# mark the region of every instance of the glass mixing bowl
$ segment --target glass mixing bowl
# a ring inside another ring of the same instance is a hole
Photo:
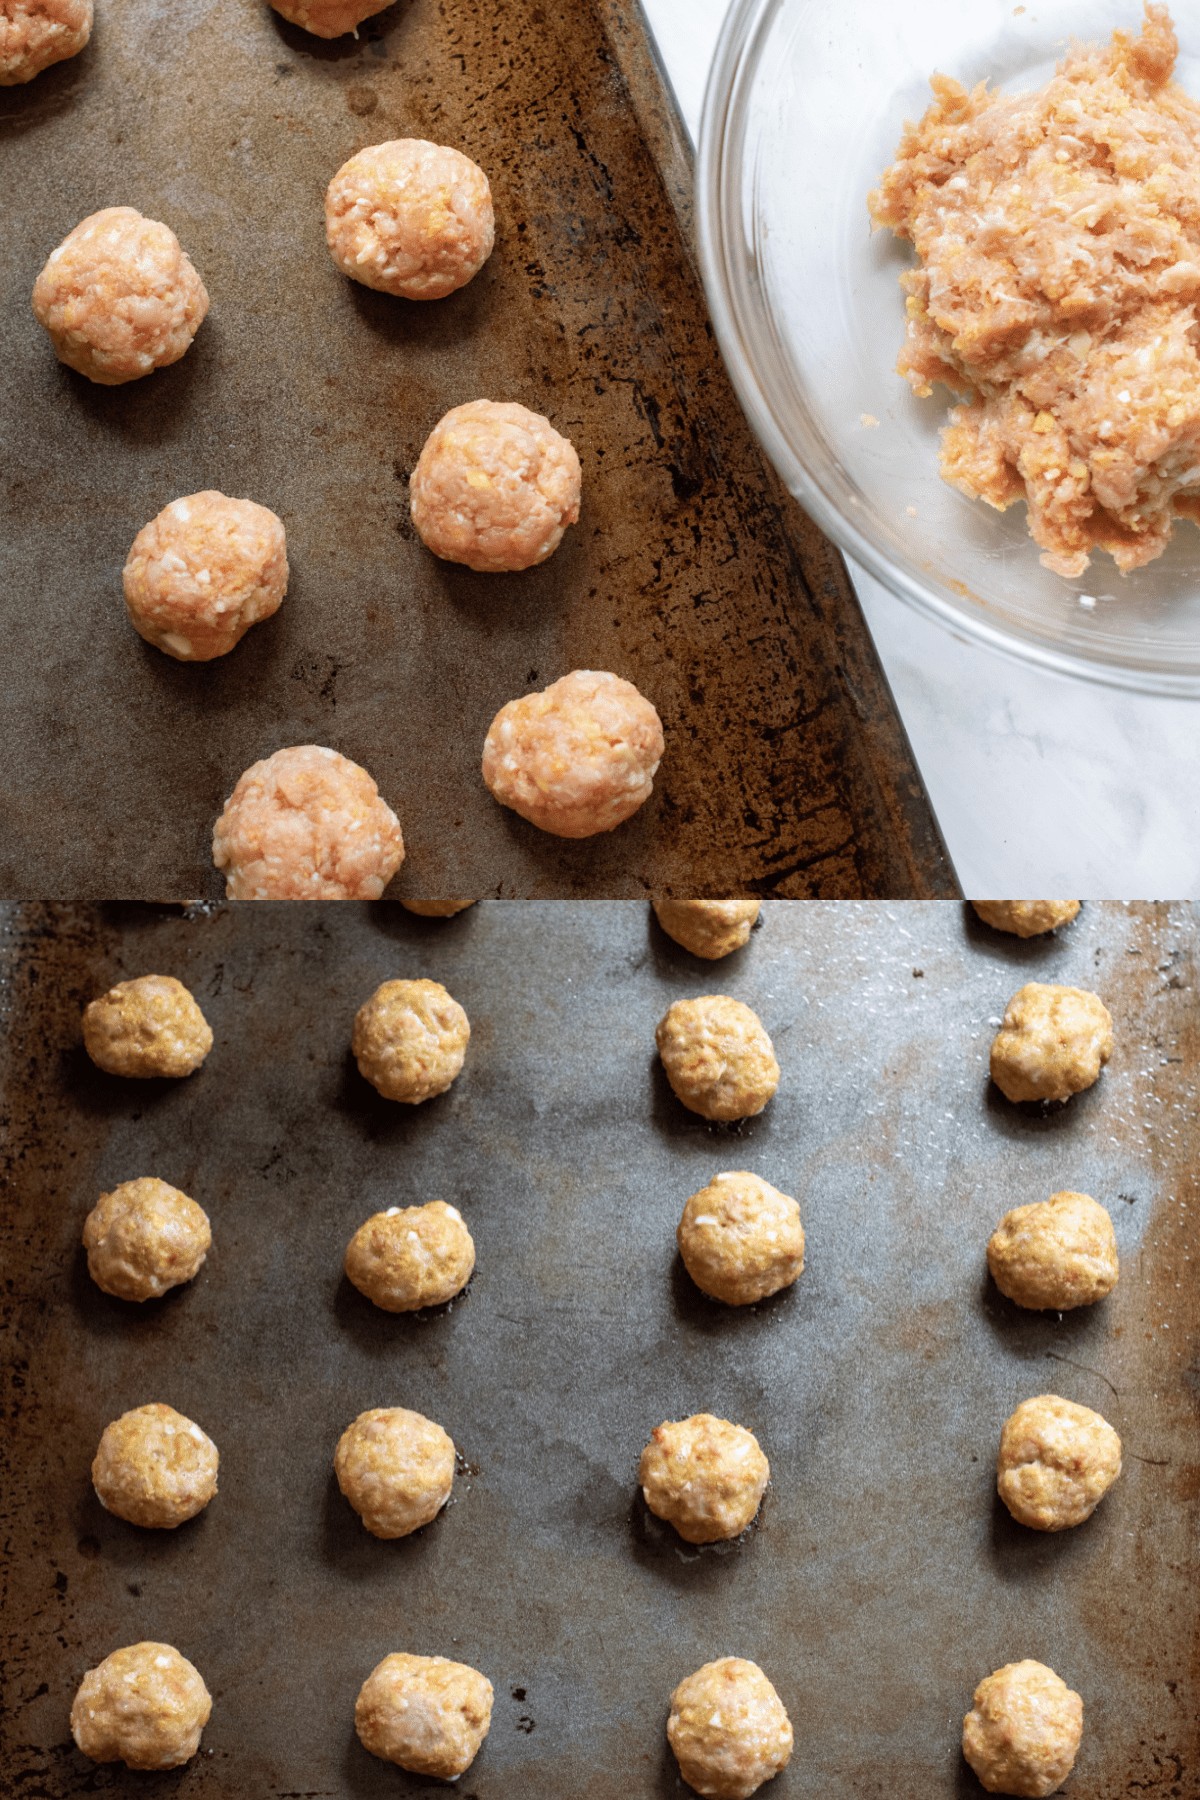
[[[950,489],[938,473],[938,440],[951,398],[943,388],[918,401],[894,370],[904,331],[904,299],[896,280],[913,256],[889,231],[871,232],[865,199],[896,152],[903,123],[923,114],[935,69],[971,85],[986,77],[1010,90],[1042,86],[1073,37],[1093,41],[1141,24],[1138,0],[842,0],[735,0],[722,34],[705,104],[698,170],[698,221],[703,274],[719,341],[744,406],[770,458],[802,505],[843,548],[898,596],[961,633],[1040,666],[1152,692],[1200,696],[1200,528],[1181,520],[1168,553],[1147,568],[1122,578],[1109,557],[1097,554],[1083,579],[1067,582],[1042,568],[1020,504],[1003,515]],[[1176,0],[1173,12],[1182,43],[1177,80],[1200,97],[1200,20],[1192,0]]]

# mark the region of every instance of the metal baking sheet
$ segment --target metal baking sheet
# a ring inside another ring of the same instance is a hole
[[[1197,1657],[1200,1569],[1197,1448],[1196,919],[1190,908],[1092,906],[1058,939],[1021,945],[983,930],[958,906],[771,905],[747,950],[718,967],[696,963],[662,936],[641,904],[495,905],[433,927],[386,908],[14,909],[7,914],[2,975],[6,1020],[3,1706],[0,1793],[29,1800],[93,1794],[324,1800],[443,1792],[370,1759],[352,1735],[354,1695],[375,1661],[397,1647],[460,1656],[486,1671],[497,1689],[493,1731],[460,1790],[465,1800],[684,1800],[663,1737],[671,1687],[701,1661],[731,1652],[758,1659],[778,1685],[796,1726],[796,1755],[772,1797],[967,1800],[980,1793],[957,1755],[961,1717],[978,1678],[1012,1657],[1046,1659],[1085,1696],[1087,1735],[1068,1793],[1080,1800],[1193,1800],[1198,1786]],[[174,1641],[204,1672],[216,1701],[201,1757],[179,1775],[137,1778],[88,1766],[68,1742],[68,1705],[82,1671],[115,1646],[147,1635]],[[706,1407],[758,1431],[774,1469],[758,1529],[725,1553],[686,1551],[636,1503],[636,1458],[656,1423]],[[800,1197],[809,1264],[797,1288],[749,1312],[724,1310],[698,1296],[676,1263],[673,1230],[686,1195],[725,1167],[750,1166]],[[994,1500],[992,1465],[1000,1423],[1019,1399],[1052,1390],[1102,1409],[1124,1435],[1126,1471],[1091,1523],[1055,1538],[1020,1531]],[[1076,1318],[1021,1316],[985,1284],[983,1244],[1001,1212],[1068,1184],[1092,1191],[1112,1209],[1123,1276],[1111,1301]],[[216,1247],[195,1285],[144,1311],[104,1298],[88,1281],[77,1236],[100,1189],[151,1170],[182,1185],[211,1211]],[[467,1463],[448,1512],[408,1541],[373,1541],[338,1496],[329,1467],[336,1436],[359,1409],[407,1403],[445,1423]],[[1118,1047],[1098,1087],[1050,1115],[1010,1107],[987,1089],[985,1051],[1007,996],[1028,978],[1094,985],[1113,1008]],[[757,1006],[775,1040],[784,1079],[766,1114],[734,1131],[706,1126],[672,1100],[653,1058],[653,1025],[674,997],[724,989]],[[88,1486],[90,1455],[110,1416],[156,1397],[210,1429],[222,1450],[221,1493],[199,1520],[170,1535],[140,1532],[103,1513]],[[438,976],[466,1006],[474,1028],[466,1071],[448,1096],[412,1111],[385,1103],[359,1080],[346,1051],[354,1008],[385,976]],[[474,1283],[448,1312],[406,1319],[377,1314],[340,1277],[343,1244],[371,1209],[441,1195],[461,1205],[479,1245]],[[115,979],[151,969],[176,973],[200,996],[217,1038],[204,1070],[185,1084],[123,1084],[93,1071],[78,1045],[79,1007]]]
[[[224,892],[210,859],[211,826],[242,770],[284,744],[326,742],[366,765],[400,816],[410,854],[399,884],[412,895],[897,894],[952,894],[954,878],[841,561],[767,471],[719,362],[680,217],[684,160],[633,0],[546,6],[538,0],[402,0],[351,38],[327,45],[280,21],[260,0],[144,0],[101,7],[89,50],[24,89],[0,92],[6,223],[0,247],[0,584],[5,620],[5,694],[0,728],[0,892],[10,897],[192,899]],[[549,414],[578,444],[586,471],[584,520],[548,565],[522,576],[484,577],[435,561],[413,537],[406,482],[429,429],[449,406],[482,395],[519,400]],[[484,733],[498,706],[578,666],[610,668],[636,681],[662,712],[669,746],[653,802],[616,834],[580,844],[548,838],[493,803],[478,774]],[[49,250],[90,210],[129,203],[175,227],[208,284],[214,306],[190,353],[171,369],[120,389],[100,389],[58,366],[28,307],[32,283]],[[460,143],[488,168],[500,215],[497,253],[474,284],[445,303],[410,306],[344,281],[325,251],[321,201],[331,173],[358,147],[402,134]],[[209,486],[260,499],[286,520],[293,577],[285,607],[226,659],[180,666],[142,643],[124,620],[120,573],[134,533],[172,497]]]

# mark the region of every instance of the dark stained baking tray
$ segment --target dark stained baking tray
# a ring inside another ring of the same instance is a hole
[[[767,471],[718,359],[686,238],[687,160],[633,0],[401,0],[352,38],[324,45],[251,0],[141,0],[102,6],[90,49],[24,89],[0,92],[6,223],[0,244],[0,585],[6,662],[0,728],[0,892],[8,896],[191,899],[224,891],[210,860],[211,825],[242,769],[284,744],[326,742],[366,765],[400,815],[410,853],[398,884],[410,894],[639,895],[644,893],[951,894],[955,881],[842,563]],[[431,559],[410,530],[406,481],[427,433],[447,407],[481,395],[517,399],[547,413],[577,442],[585,467],[584,520],[549,564],[522,577],[481,577]],[[617,834],[581,844],[547,838],[491,801],[478,774],[483,735],[499,705],[578,666],[610,668],[635,680],[660,708],[670,745],[653,802]],[[208,283],[214,307],[190,354],[173,368],[119,390],[102,390],[59,367],[28,305],[43,258],[86,212],[124,202],[171,223]],[[344,281],[325,250],[321,203],[328,178],[357,147],[404,133],[459,143],[488,168],[499,208],[498,252],[472,287],[436,306],[406,305]],[[207,486],[252,495],[285,518],[293,572],[289,600],[231,656],[206,666],[178,665],[142,643],[125,622],[119,575],[133,535],[171,497]]]
[[[0,1794],[30,1800],[103,1793],[202,1800],[339,1800],[443,1792],[370,1759],[352,1735],[353,1698],[374,1662],[397,1647],[455,1655],[482,1667],[496,1685],[495,1721],[462,1800],[684,1800],[663,1739],[667,1700],[678,1678],[721,1653],[758,1659],[777,1683],[796,1727],[796,1755],[771,1800],[972,1800],[981,1792],[958,1760],[960,1720],[979,1677],[1027,1654],[1051,1662],[1086,1698],[1086,1737],[1067,1795],[1082,1800],[1194,1800],[1200,1781],[1196,1102],[1196,917],[1189,908],[1089,906],[1069,933],[1023,946],[985,931],[956,906],[770,906],[748,949],[717,969],[694,962],[662,936],[640,904],[487,905],[441,927],[383,908],[15,909],[7,914],[0,979],[6,1012],[3,1434]],[[80,1673],[115,1646],[145,1636],[173,1640],[204,1672],[216,1700],[200,1759],[178,1775],[139,1778],[90,1767],[69,1744],[66,1715]],[[673,1232],[684,1199],[720,1168],[750,1166],[800,1198],[809,1263],[797,1288],[751,1311],[726,1311],[700,1298],[676,1262]],[[656,1423],[710,1408],[759,1432],[774,1472],[757,1530],[724,1553],[687,1551],[636,1502],[636,1458]],[[1126,1472],[1088,1525],[1055,1538],[1021,1531],[994,1500],[992,1462],[1001,1421],[1020,1399],[1050,1390],[1100,1408],[1123,1434]],[[1122,1279],[1110,1302],[1072,1318],[1021,1315],[985,1283],[983,1244],[1002,1211],[1068,1184],[1094,1192],[1114,1214]],[[338,1432],[361,1408],[407,1403],[445,1423],[466,1461],[452,1507],[420,1535],[390,1545],[369,1538],[337,1494],[329,1464]],[[988,1091],[985,1050],[1008,994],[1028,978],[1093,984],[1113,1008],[1118,1047],[1098,1087],[1051,1115],[1011,1107]],[[181,1184],[211,1211],[216,1245],[196,1284],[143,1311],[105,1298],[89,1283],[77,1238],[102,1187],[150,1171]],[[103,1513],[89,1490],[90,1455],[110,1416],[159,1397],[209,1428],[222,1450],[221,1492],[203,1517],[173,1534],[142,1533]],[[653,1060],[653,1025],[674,997],[726,989],[757,1007],[774,1038],[784,1079],[766,1114],[734,1131],[708,1127],[674,1102]],[[465,1073],[447,1097],[410,1111],[377,1099],[346,1054],[353,1010],[381,979],[404,973],[440,977],[467,1008],[474,1029]],[[406,1319],[377,1314],[339,1274],[345,1240],[372,1209],[438,1196],[460,1204],[479,1245],[475,1280],[448,1312]],[[115,979],[151,969],[178,974],[201,998],[217,1040],[204,1070],[184,1084],[121,1084],[94,1071],[78,1047],[78,1009]]]

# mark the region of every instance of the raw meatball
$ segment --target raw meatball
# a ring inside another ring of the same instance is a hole
[[[415,1774],[453,1781],[471,1766],[489,1730],[493,1699],[492,1684],[472,1667],[443,1658],[393,1653],[378,1664],[361,1688],[355,1707],[355,1724],[361,1742],[370,1753]]]
[[[971,903],[979,917],[992,928],[1015,935],[1023,939],[1050,932],[1074,920],[1080,909],[1080,900],[1034,900],[1030,901],[976,901]]]
[[[446,918],[454,916],[475,904],[473,900],[428,901],[402,900],[401,904],[404,909],[417,916],[432,918]]]
[[[82,1025],[85,1048],[93,1063],[109,1074],[134,1078],[186,1077],[200,1067],[213,1045],[213,1033],[188,988],[171,976],[148,975],[119,983],[85,1008]]]
[[[718,994],[674,1003],[656,1029],[656,1042],[670,1086],[683,1105],[711,1121],[732,1121],[760,1114],[777,1089],[780,1073],[769,1037],[756,1014],[740,1001]]]
[[[470,1025],[465,1011],[440,983],[428,979],[388,981],[382,984],[356,1014],[352,1034],[352,1049],[361,1074],[387,1099],[414,1105],[446,1092],[462,1069],[470,1036]]]
[[[575,448],[542,417],[517,404],[481,400],[453,408],[436,426],[424,446],[410,482],[412,524],[427,547],[437,556],[480,572],[516,572],[541,563],[557,549],[567,528],[580,518],[581,468]]]
[[[1004,1424],[997,1461],[998,1493],[1015,1520],[1035,1530],[1058,1531],[1081,1524],[1089,1517],[1121,1472],[1121,1439],[1100,1414],[1054,1395],[1043,1395],[1023,1402]]]
[[[76,55],[88,43],[93,23],[93,0],[0,0],[0,87],[26,83],[53,64]]]
[[[608,672],[574,671],[541,691],[507,703],[494,718],[484,743],[482,777],[495,798],[542,830],[562,838],[583,838],[614,829],[632,816],[650,796],[664,748],[662,725],[656,710],[630,682]]]
[[[964,1718],[962,1743],[964,1756],[986,1791],[1038,1800],[1055,1792],[1071,1773],[1082,1737],[1083,1701],[1049,1667],[1032,1659],[1006,1665],[984,1679],[975,1690],[972,1710]]]
[[[663,900],[653,902],[654,911],[663,930],[675,941],[695,955],[708,960],[720,959],[745,946],[760,912],[760,901]]]
[[[408,1535],[430,1522],[450,1499],[455,1470],[455,1445],[442,1427],[418,1413],[401,1408],[375,1408],[360,1414],[341,1436],[335,1453],[334,1468],[340,1491],[359,1514],[367,1530],[379,1538],[392,1539]]]
[[[247,900],[378,899],[405,859],[400,824],[367,771],[330,748],[306,745],[280,750],[246,770],[237,783],[213,831],[214,864],[225,873],[227,898]]]
[[[209,1220],[203,1209],[184,1193],[157,1178],[137,1178],[101,1195],[85,1222],[82,1237],[91,1278],[107,1295],[138,1302],[159,1298],[174,1286],[192,1280],[204,1263],[212,1240]]]
[[[201,1513],[216,1493],[219,1459],[217,1447],[198,1425],[166,1404],[151,1404],[131,1410],[108,1425],[101,1438],[91,1469],[93,1485],[102,1505],[113,1514],[141,1527],[172,1529]]]
[[[489,181],[481,168],[461,151],[417,139],[403,139],[365,148],[345,163],[331,181],[326,198],[326,234],[332,257],[342,273],[373,289],[416,301],[444,298],[471,281],[489,257],[494,243],[494,216]]]
[[[134,1770],[163,1770],[183,1765],[195,1755],[212,1707],[210,1695],[197,1669],[171,1645],[146,1640],[117,1650],[84,1676],[71,1708],[70,1723],[75,1743],[82,1753],[97,1762],[121,1761]]]
[[[357,36],[357,28],[366,19],[387,9],[394,0],[269,0],[269,4],[285,19],[322,38],[333,38],[352,32]]]
[[[987,1257],[990,1273],[1000,1291],[1019,1305],[1032,1309],[1067,1310],[1096,1302],[1109,1294],[1118,1282],[1118,1252],[1111,1219],[1106,1210],[1088,1195],[1062,1190],[1044,1202],[1017,1207],[1006,1214],[988,1242]]]
[[[667,1731],[683,1780],[697,1792],[714,1800],[745,1800],[786,1767],[793,1749],[793,1731],[786,1711],[772,1683],[755,1663],[739,1658],[724,1658],[705,1665],[680,1683],[672,1696]]]
[[[805,1239],[797,1202],[751,1172],[723,1172],[687,1201],[677,1233],[679,1251],[691,1278],[704,1293],[734,1306],[754,1303],[793,1283],[803,1271]]]
[[[475,1264],[475,1246],[458,1209],[439,1200],[407,1208],[393,1207],[372,1216],[356,1231],[347,1249],[344,1265],[347,1278],[375,1305],[388,1312],[404,1312],[445,1303],[458,1294],[470,1278]]]
[[[277,612],[286,590],[289,575],[284,525],[272,511],[247,499],[232,499],[216,491],[207,490],[175,500],[142,529],[134,541],[124,571],[124,593],[130,620],[143,638],[177,660],[207,661],[231,651],[251,626]]]
[[[736,1537],[749,1526],[758,1510],[769,1479],[769,1464],[753,1432],[704,1412],[679,1422],[666,1422],[655,1429],[640,1458],[639,1479],[647,1506],[655,1515],[669,1522],[686,1542],[700,1544]]]
[[[208,311],[209,299],[204,284],[170,228],[128,207],[109,207],[84,219],[50,255],[33,289],[33,312],[50,336],[59,360],[100,385],[120,385],[178,361],[187,352]]]
[[[1113,1050],[1112,1016],[1095,993],[1071,987],[1031,983],[1020,989],[1008,1003],[1003,1022],[991,1048],[990,1069],[992,1079],[1010,1101],[1063,1101],[1094,1084]]]

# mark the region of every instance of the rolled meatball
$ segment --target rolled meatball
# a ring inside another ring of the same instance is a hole
[[[1035,900],[1031,901],[975,901],[971,903],[978,916],[992,928],[1024,939],[1050,932],[1074,920],[1080,910],[1080,901]]]
[[[219,1460],[216,1446],[197,1424],[167,1405],[152,1404],[130,1410],[108,1425],[102,1436],[91,1469],[94,1490],[105,1509],[130,1523],[147,1528],[173,1529],[200,1513],[216,1494]]]
[[[672,1091],[688,1109],[712,1121],[732,1121],[760,1114],[777,1089],[780,1073],[769,1037],[757,1015],[744,1003],[723,995],[709,995],[674,1003],[656,1029],[656,1043]]]
[[[402,139],[365,148],[347,161],[334,176],[326,195],[326,236],[333,259],[342,273],[370,288],[414,301],[444,298],[470,282],[490,256],[494,242],[494,215],[489,181],[481,168],[461,151],[417,139]]]
[[[362,1686],[355,1707],[355,1724],[360,1741],[370,1753],[417,1775],[453,1781],[471,1766],[489,1730],[493,1700],[492,1683],[470,1666],[438,1656],[429,1657],[396,1653],[380,1662]]]
[[[139,532],[130,551],[122,578],[130,622],[144,639],[179,661],[206,661],[229,653],[255,623],[275,614],[283,600],[289,576],[284,525],[272,511],[247,499],[234,499],[208,489],[173,501]]]
[[[366,770],[328,747],[307,745],[282,749],[247,769],[237,782],[214,829],[213,856],[216,867],[225,873],[227,898],[242,900],[378,899],[405,859],[400,823]]]
[[[1042,1395],[1023,1402],[1004,1424],[997,1461],[997,1486],[1001,1499],[1017,1522],[1039,1531],[1058,1531],[1076,1526],[1088,1519],[1121,1472],[1121,1439],[1100,1414],[1054,1395]]]
[[[704,1412],[678,1422],[665,1422],[655,1429],[639,1460],[639,1480],[648,1510],[670,1523],[686,1542],[700,1544],[738,1537],[749,1525],[757,1513],[769,1479],[769,1464],[753,1432]]]
[[[27,83],[52,64],[74,57],[89,42],[93,21],[93,0],[0,0],[0,87]]]
[[[677,1242],[682,1259],[694,1283],[708,1296],[731,1305],[750,1305],[794,1283],[803,1271],[805,1238],[796,1201],[749,1171],[722,1172],[687,1201],[677,1232]]]
[[[174,363],[186,353],[208,311],[209,299],[204,284],[170,228],[128,207],[109,207],[84,219],[50,255],[33,289],[33,313],[48,333],[59,360],[97,384],[118,386]]]
[[[450,1499],[455,1471],[455,1445],[442,1427],[418,1413],[401,1408],[375,1408],[360,1414],[341,1436],[335,1453],[334,1468],[339,1487],[370,1533],[384,1540],[406,1536],[429,1523]]]
[[[1001,1028],[993,1042],[990,1058],[991,1078],[1010,1101],[1064,1101],[1094,1084],[1111,1055],[1114,1041],[1111,1015],[1095,993],[1072,987],[1032,983],[1021,988],[1009,1001]]]
[[[157,1178],[140,1178],[125,1182],[101,1196],[85,1221],[82,1237],[91,1278],[102,1291],[117,1298],[138,1302],[159,1298],[169,1290],[194,1278],[204,1263],[212,1241],[209,1218],[192,1198]]]
[[[481,400],[455,407],[440,420],[424,446],[410,482],[412,524],[427,548],[440,558],[485,573],[517,572],[542,563],[557,549],[567,529],[580,518],[581,470],[575,447],[544,418],[517,404]]]
[[[1109,1213],[1089,1195],[1062,1190],[1043,1202],[1021,1206],[1007,1212],[986,1246],[989,1270],[999,1290],[1016,1303],[1029,1309],[1062,1311],[1095,1303],[1109,1294],[1118,1282],[1119,1262],[1115,1234]]]
[[[665,746],[661,723],[655,707],[629,682],[608,672],[574,671],[541,691],[510,702],[498,712],[487,733],[482,760],[483,779],[496,800],[542,830],[562,838],[583,838],[613,830],[631,817],[649,798]]]
[[[972,1710],[964,1717],[962,1743],[964,1756],[987,1792],[1038,1800],[1057,1791],[1072,1770],[1082,1738],[1083,1702],[1052,1669],[1032,1659],[1005,1665],[984,1679],[975,1690]]]
[[[475,1266],[475,1245],[458,1209],[441,1201],[405,1208],[393,1207],[373,1215],[356,1231],[346,1251],[344,1269],[352,1284],[378,1307],[388,1312],[405,1312],[446,1303],[464,1288]]]
[[[352,1034],[352,1050],[361,1074],[384,1098],[410,1104],[418,1104],[447,1091],[462,1069],[471,1032],[466,1012],[440,983],[430,980],[391,980],[382,984],[356,1014]]]
[[[421,901],[406,900],[402,899],[401,904],[404,909],[416,916],[428,918],[449,918],[457,915],[477,903],[473,900]]]
[[[387,9],[394,0],[267,0],[273,9],[285,19],[322,38],[330,39],[352,32],[357,36],[357,28],[364,20]]]
[[[82,1021],[83,1039],[88,1055],[97,1066],[109,1074],[132,1078],[184,1078],[200,1067],[213,1045],[213,1034],[189,989],[172,976],[147,975],[118,984],[86,1007]]]
[[[72,1735],[79,1750],[95,1762],[122,1762],[133,1770],[165,1770],[185,1764],[195,1755],[212,1708],[211,1697],[197,1669],[171,1645],[146,1640],[117,1650],[85,1675],[73,1702],[70,1718]]]
[[[786,1767],[793,1750],[793,1731],[786,1711],[772,1683],[755,1663],[739,1658],[725,1658],[706,1664],[682,1681],[673,1692],[667,1733],[684,1782],[710,1800],[746,1800]]]
[[[733,900],[655,900],[653,908],[662,929],[676,942],[696,956],[708,960],[724,958],[746,944],[761,910],[761,902]]]

